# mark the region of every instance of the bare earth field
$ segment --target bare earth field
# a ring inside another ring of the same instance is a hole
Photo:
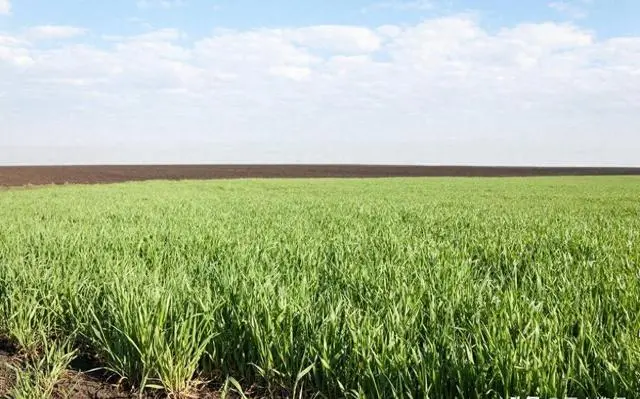
[[[640,175],[640,168],[619,168],[519,167],[422,166],[350,165],[136,165],[123,165],[111,166],[93,165],[91,166],[22,166],[0,167],[0,186],[23,186],[27,185],[112,183],[128,181],[161,180],[193,180],[255,178],[316,178],[331,177],[350,178],[447,176],[482,177],[558,176],[568,175]]]

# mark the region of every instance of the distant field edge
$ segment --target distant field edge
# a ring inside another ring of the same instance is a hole
[[[301,164],[268,164],[262,165],[250,164],[184,165],[84,165],[62,166],[0,166],[0,186],[15,186],[61,184],[93,184],[153,180],[199,180],[261,178],[372,178],[395,177],[518,177],[541,176],[591,176],[640,175],[640,167],[572,167],[450,166],[373,165]]]

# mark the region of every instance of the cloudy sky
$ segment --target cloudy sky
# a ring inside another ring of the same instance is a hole
[[[0,164],[101,163],[375,163],[537,165],[640,165],[640,0],[106,0],[0,0]]]

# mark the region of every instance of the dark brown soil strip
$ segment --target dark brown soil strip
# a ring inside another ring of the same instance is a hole
[[[453,176],[468,177],[512,177],[545,176],[608,175],[640,175],[640,168],[620,168],[520,167],[430,166],[340,165],[114,165],[110,166],[93,165],[89,166],[28,166],[0,167],[0,186],[15,186],[57,184],[86,184],[152,180],[195,180],[251,178],[325,178],[330,177],[351,178]]]

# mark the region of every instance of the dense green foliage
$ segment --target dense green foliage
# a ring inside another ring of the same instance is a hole
[[[299,180],[130,183],[106,186],[73,186],[0,191],[0,332],[19,344],[25,352],[40,350],[42,338],[71,340],[79,350],[98,355],[103,364],[127,379],[133,386],[160,387],[176,393],[188,391],[194,378],[236,379],[243,387],[256,383],[277,393],[282,389],[333,397],[480,397],[594,395],[635,397],[640,391],[640,179],[632,177],[595,178],[312,180]]]

